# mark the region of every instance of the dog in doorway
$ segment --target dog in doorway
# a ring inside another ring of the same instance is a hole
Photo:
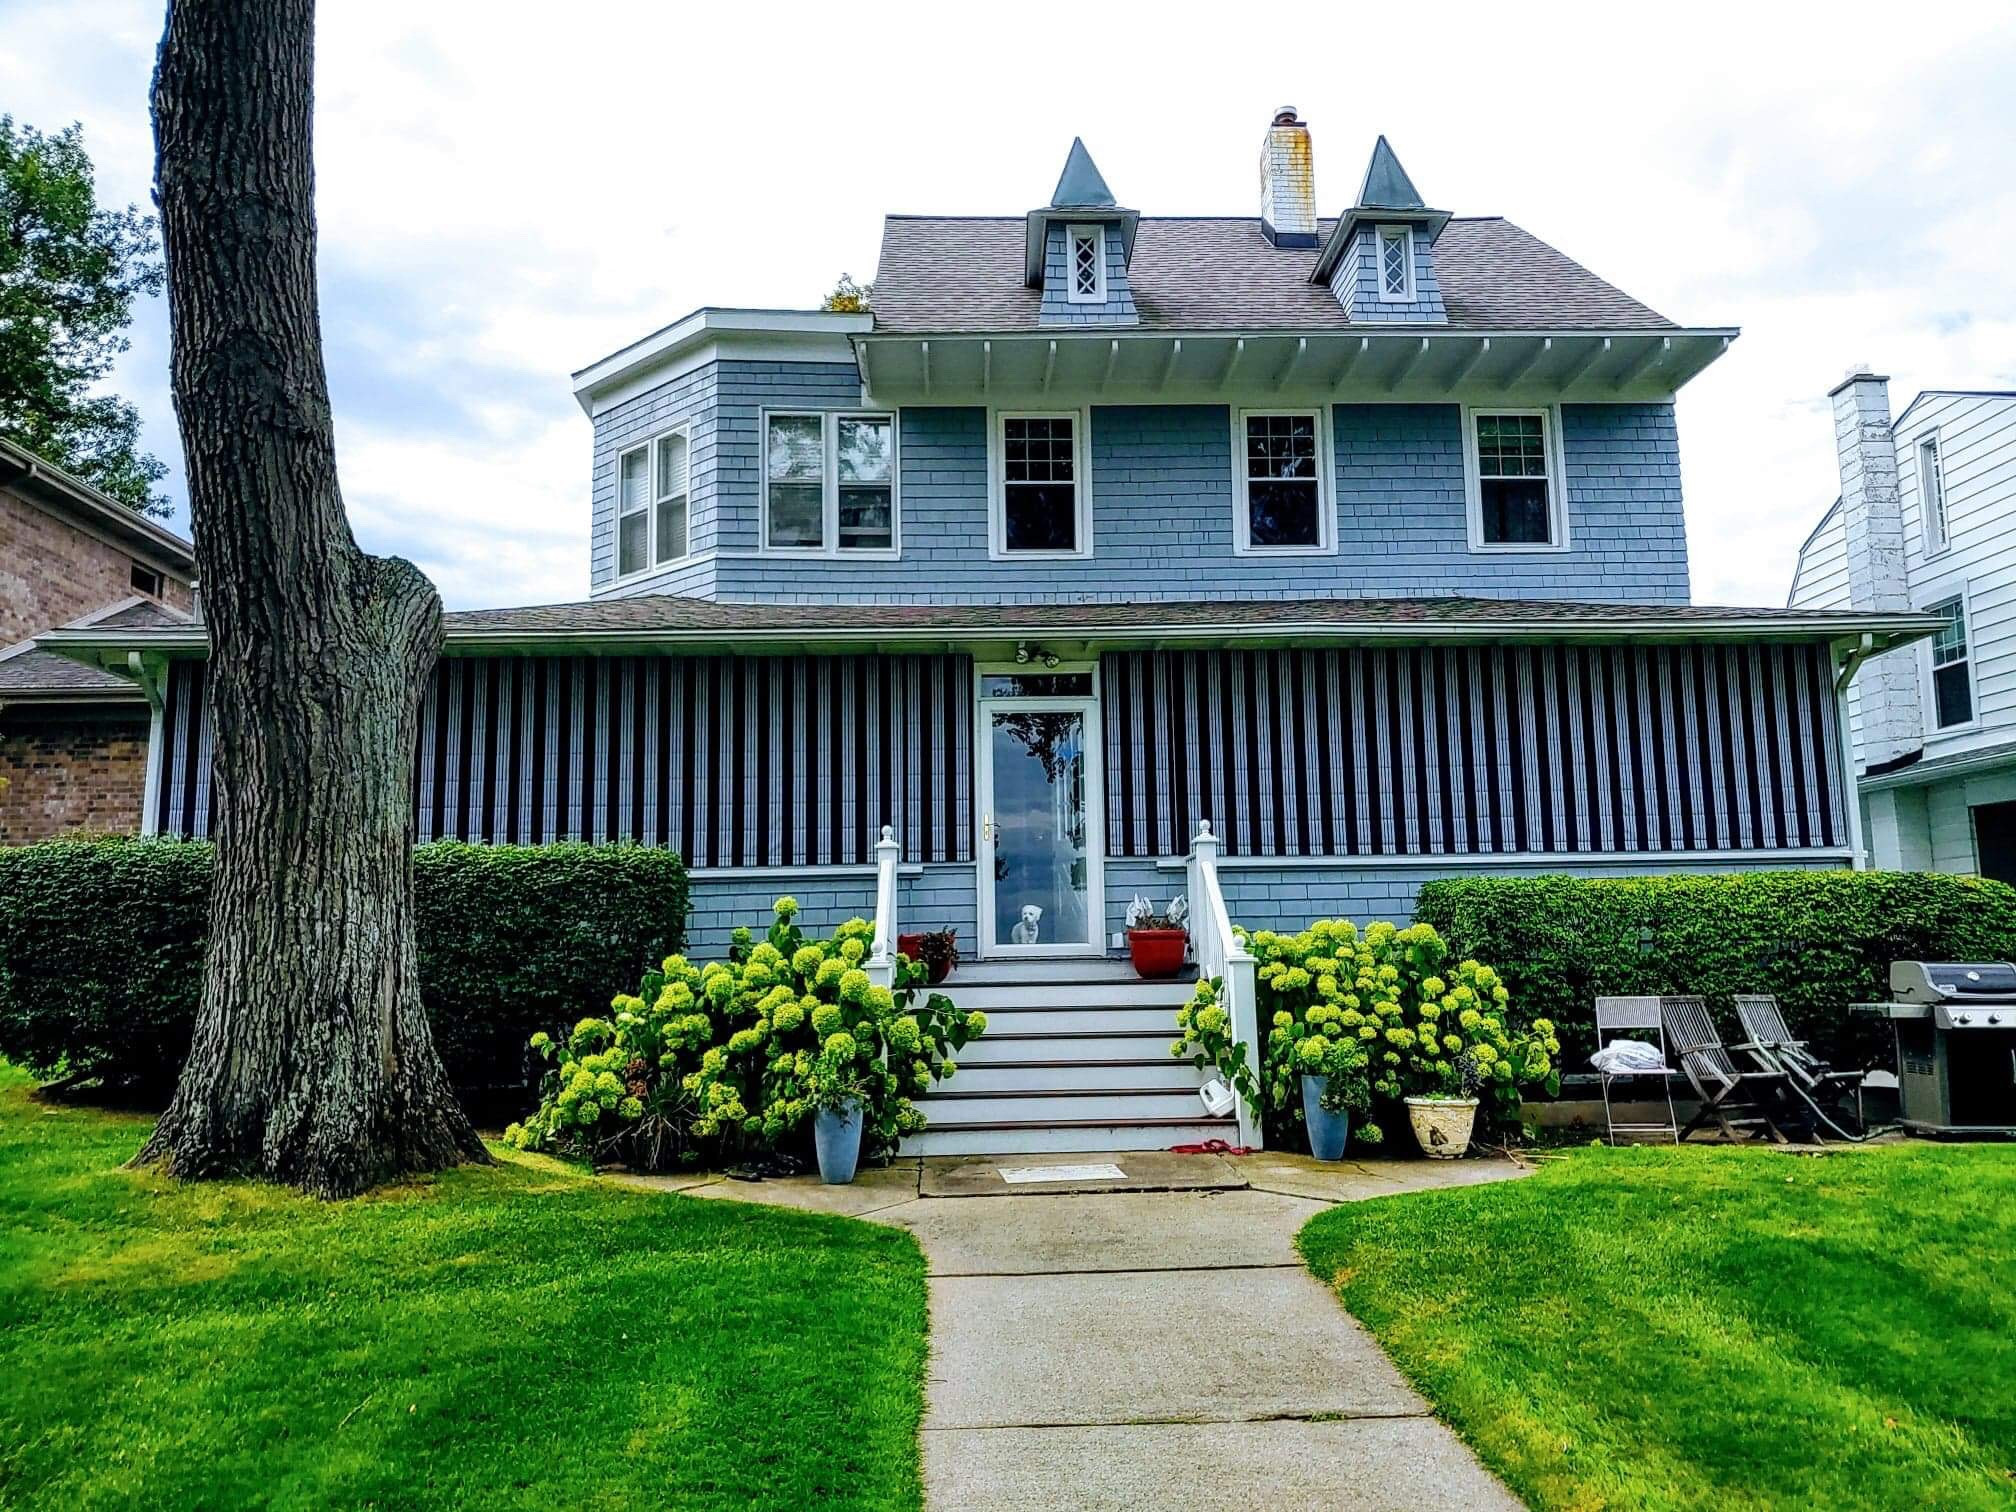
[[[1039,943],[1039,927],[1043,909],[1038,905],[1025,903],[1020,912],[1020,922],[1011,928],[1011,943],[1018,945],[1033,945]]]

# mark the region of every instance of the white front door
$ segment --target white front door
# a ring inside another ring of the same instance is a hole
[[[1092,672],[1032,673],[981,672],[978,722],[979,938],[984,956],[1103,953],[1104,907],[1101,849],[1103,818],[1100,729]]]

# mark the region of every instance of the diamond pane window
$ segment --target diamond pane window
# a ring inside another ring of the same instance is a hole
[[[1541,413],[1477,414],[1474,419],[1482,542],[1489,545],[1551,545],[1554,541],[1552,499],[1546,419]]]
[[[1010,551],[1072,552],[1078,550],[1075,420],[1068,416],[1002,418],[1003,465],[1003,549]]]
[[[1970,723],[1972,719],[1972,688],[1964,607],[1959,598],[1930,607],[1927,612],[1944,618],[1946,622],[1931,640],[1936,728],[1943,729]]]
[[[1404,300],[1411,296],[1411,232],[1405,227],[1383,229],[1380,234],[1381,290],[1384,298]]]
[[[1317,416],[1312,413],[1249,415],[1244,420],[1245,458],[1244,463],[1248,545],[1254,548],[1282,547],[1317,548],[1323,544],[1323,533]]]
[[[1097,303],[1105,300],[1104,233],[1100,226],[1072,226],[1067,233],[1068,263],[1068,299],[1075,303]]]

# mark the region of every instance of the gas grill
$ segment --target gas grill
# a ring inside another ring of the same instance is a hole
[[[1895,961],[1889,974],[1893,1002],[1874,1006],[1890,1018],[1895,1035],[1903,1128],[1911,1133],[1940,1137],[1959,1136],[2016,1137],[2016,966],[2009,963],[1953,963]]]

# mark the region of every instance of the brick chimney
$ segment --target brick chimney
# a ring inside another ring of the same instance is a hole
[[[1315,247],[1318,227],[1313,178],[1313,158],[1310,133],[1293,106],[1282,106],[1276,111],[1263,143],[1260,158],[1261,200],[1261,229],[1271,244],[1286,247]]]
[[[1887,378],[1862,367],[1853,371],[1831,391],[1847,569],[1852,608],[1869,611],[1909,611],[1910,603],[1905,562],[1905,535]],[[1872,658],[1858,673],[1863,763],[1867,771],[1884,769],[1923,750],[1923,727],[1916,647],[1909,647]]]

